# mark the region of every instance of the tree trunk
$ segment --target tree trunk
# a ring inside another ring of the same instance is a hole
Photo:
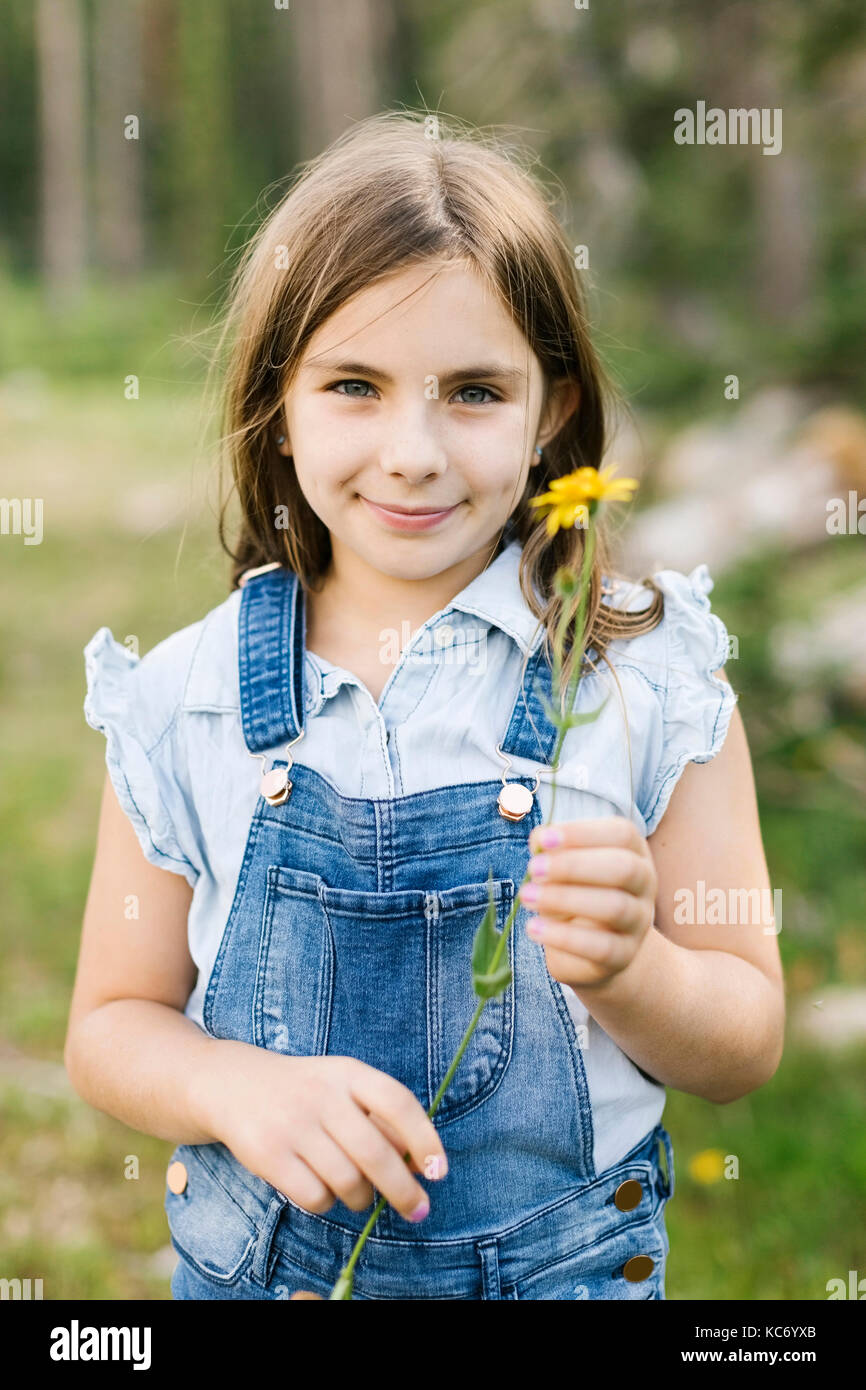
[[[393,0],[355,0],[348,5],[342,0],[318,0],[293,10],[295,80],[298,92],[297,112],[301,158],[313,157],[357,120],[376,112],[380,108],[382,80],[394,31]]]
[[[806,312],[814,293],[816,252],[816,200],[812,168],[806,154],[797,148],[798,132],[793,116],[798,108],[785,100],[775,61],[769,54],[759,69],[760,106],[782,110],[782,148],[778,154],[753,159],[753,174],[757,238],[755,277],[758,309],[764,317],[774,323],[792,323]],[[790,130],[785,132],[785,118],[790,121]]]
[[[86,264],[86,209],[82,9],[80,0],[36,0],[36,51],[38,72],[41,165],[40,252],[43,282],[51,304],[74,300],[83,286]]]
[[[142,0],[127,0],[121,7],[116,0],[96,0],[94,38],[94,73],[95,240],[98,263],[115,276],[130,276],[141,272],[143,245],[141,181],[143,146],[149,135],[149,124],[143,112],[141,46]],[[134,133],[127,118],[136,117],[143,127]]]
[[[186,0],[176,9],[176,20],[171,119],[169,126],[171,170],[170,181],[175,245],[173,255],[196,285],[205,285],[223,258],[229,230],[232,190],[234,184],[229,41],[225,0]]]

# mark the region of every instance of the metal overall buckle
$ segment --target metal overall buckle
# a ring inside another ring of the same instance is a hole
[[[265,754],[249,752],[249,756],[261,758],[263,770],[260,781],[260,794],[270,805],[275,806],[285,803],[291,794],[293,784],[289,777],[289,773],[294,761],[290,752],[291,747],[303,737],[305,732],[303,728],[296,738],[286,745],[287,766],[283,768],[273,768],[268,771],[264,770],[267,758]]]
[[[539,768],[536,772],[534,784],[531,789],[519,782],[507,782],[507,774],[513,760],[502,752],[501,745],[497,744],[496,752],[507,764],[502,776],[503,787],[498,795],[497,801],[499,813],[505,818],[512,821],[521,821],[531,810],[534,803],[534,795],[537,790],[542,775],[555,773],[559,767]]]

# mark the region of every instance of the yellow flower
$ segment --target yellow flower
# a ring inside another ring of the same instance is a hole
[[[711,1184],[721,1179],[724,1175],[725,1156],[720,1149],[707,1149],[693,1156],[689,1164],[689,1172],[693,1179],[703,1184]]]
[[[547,514],[547,534],[552,537],[561,527],[567,529],[576,525],[585,526],[599,502],[628,501],[639,483],[634,478],[613,478],[617,466],[611,463],[599,470],[589,467],[582,467],[568,475],[550,480],[549,491],[530,500],[530,505],[539,508],[538,517]]]

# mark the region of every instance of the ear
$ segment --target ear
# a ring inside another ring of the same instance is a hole
[[[542,447],[557,435],[571,415],[578,409],[581,395],[581,385],[574,379],[565,377],[554,381],[551,385],[547,403],[539,423],[537,442]]]
[[[284,409],[282,409],[271,427],[271,434],[277,449],[284,457],[292,457],[292,448]],[[277,442],[280,436],[284,436],[282,444]]]

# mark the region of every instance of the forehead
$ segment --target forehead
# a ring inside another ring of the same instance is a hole
[[[499,360],[528,369],[535,358],[528,342],[494,289],[470,263],[434,261],[406,267],[363,288],[337,309],[312,337],[303,356],[303,365],[315,366],[316,358],[330,356],[351,346],[351,355],[394,367],[431,354],[463,360],[487,360],[494,352]]]

